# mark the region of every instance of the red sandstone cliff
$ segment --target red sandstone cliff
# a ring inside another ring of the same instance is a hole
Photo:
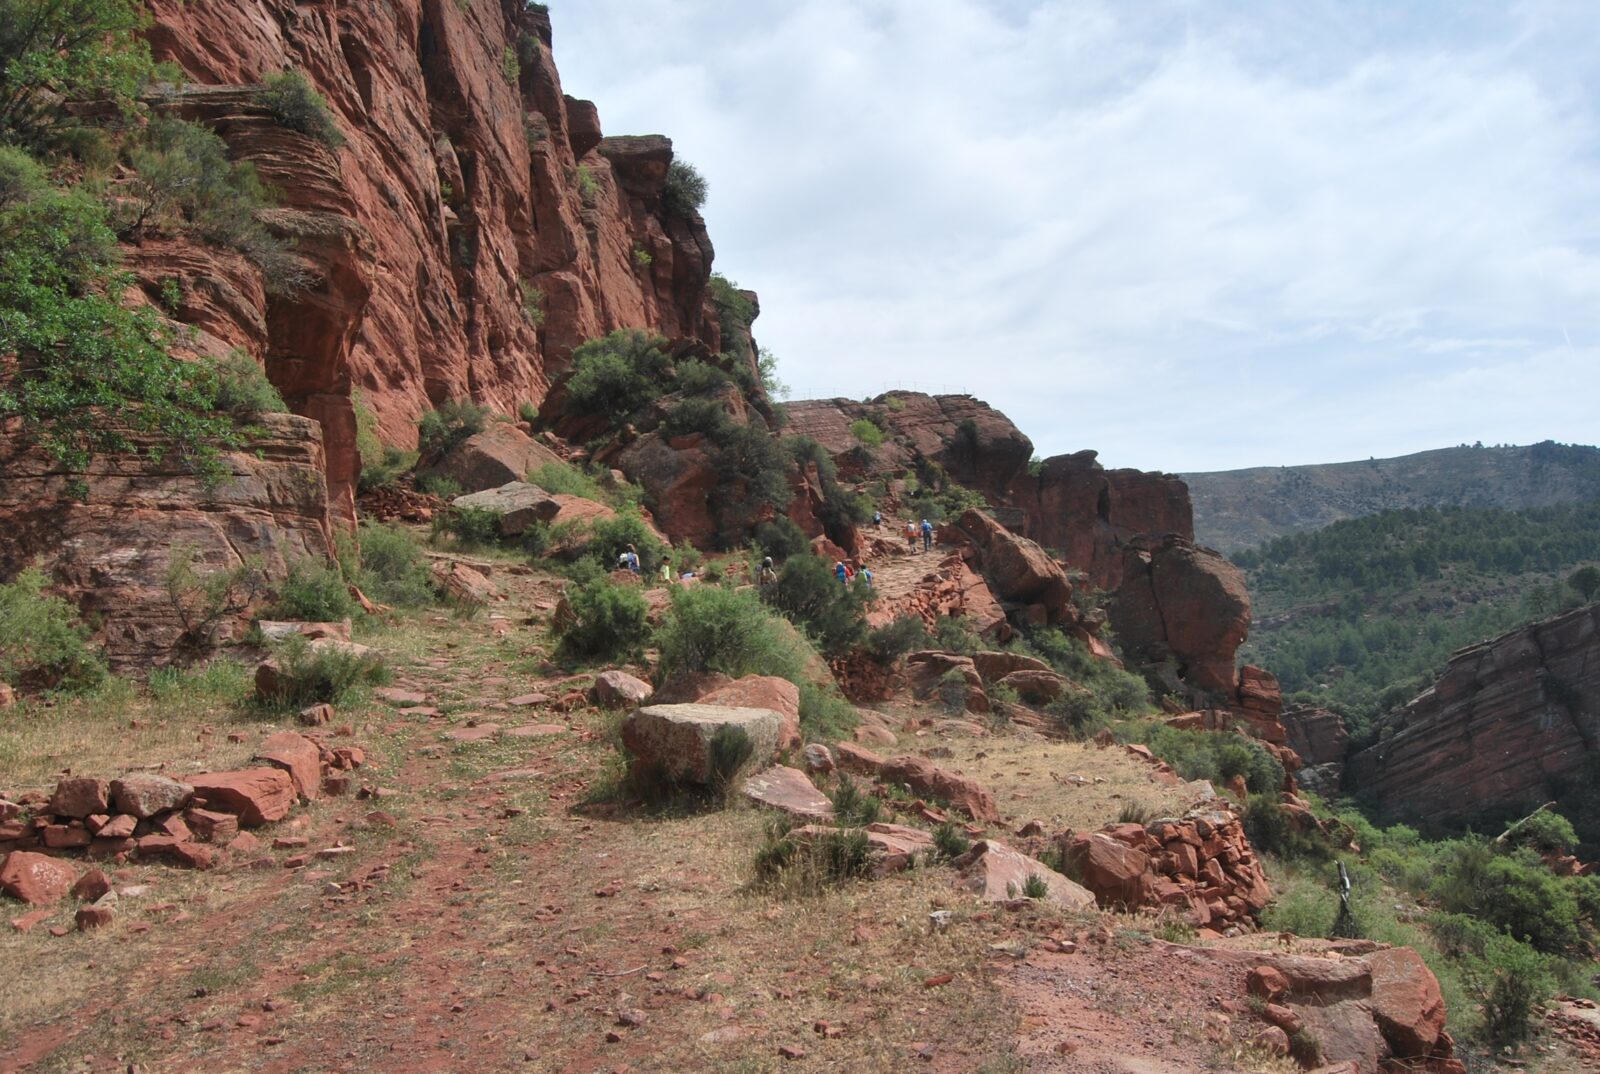
[[[784,435],[812,437],[841,462],[842,470],[864,477],[889,477],[916,470],[919,458],[935,463],[959,483],[982,493],[1006,527],[1056,552],[1067,566],[1083,571],[1093,585],[1113,590],[1122,582],[1124,546],[1140,535],[1158,538],[1171,532],[1192,540],[1193,520],[1186,485],[1171,475],[1130,470],[1104,470],[1092,450],[1051,458],[1031,473],[1032,443],[1006,416],[975,397],[896,392],[868,403],[844,399],[798,401],[787,404],[789,422]],[[861,466],[850,426],[863,418],[874,421],[888,434],[869,464]]]
[[[336,514],[353,518],[353,484],[358,472],[350,389],[360,387],[389,443],[412,444],[415,416],[446,399],[470,397],[512,414],[523,401],[538,404],[576,345],[618,327],[638,327],[719,347],[718,326],[704,299],[713,251],[700,218],[664,212],[660,194],[673,148],[666,137],[603,138],[595,106],[564,96],[552,56],[549,16],[508,0],[398,0],[367,4],[282,0],[152,0],[151,43],[157,58],[179,63],[192,83],[157,105],[205,123],[227,140],[232,157],[252,161],[280,196],[273,230],[299,240],[298,253],[314,282],[309,292],[294,299],[268,296],[255,269],[228,252],[171,240],[132,250],[131,261],[151,294],[169,276],[184,283],[181,319],[202,329],[201,350],[242,346],[261,361],[294,410],[324,423],[330,495]],[[287,69],[300,69],[328,101],[348,142],[336,151],[276,124],[251,91],[265,76]],[[543,291],[542,320],[524,311],[524,285]]]
[[[1521,814],[1543,802],[1592,788],[1593,766],[1600,753],[1600,605],[1589,605],[1457,652],[1437,682],[1382,725],[1378,743],[1352,756],[1346,770],[1346,786],[1371,796],[1388,812],[1425,821],[1460,821],[1482,813]]]

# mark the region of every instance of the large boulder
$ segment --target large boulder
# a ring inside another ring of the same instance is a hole
[[[1126,552],[1123,582],[1110,608],[1110,622],[1125,651],[1136,661],[1158,665],[1169,664],[1183,684],[1213,694],[1233,695],[1236,685],[1235,654],[1247,636],[1251,620],[1250,601],[1242,572],[1223,556],[1171,534],[1152,547],[1132,546]]]
[[[929,759],[912,755],[903,755],[887,759],[877,773],[885,782],[906,784],[913,792],[942,799],[974,820],[985,823],[995,823],[1002,819],[994,797],[973,779],[941,768]]]
[[[436,587],[447,597],[468,604],[488,604],[498,596],[498,589],[490,578],[474,567],[454,559],[434,559],[430,565],[430,573]]]
[[[272,767],[201,774],[191,778],[196,798],[203,799],[207,810],[237,815],[241,827],[256,827],[279,820],[288,815],[296,799],[295,782],[285,770]]]
[[[1048,663],[1040,659],[1022,654],[1008,651],[981,651],[971,657],[974,667],[985,683],[997,681],[1014,672],[1021,671],[1032,671],[1049,672],[1053,670]]]
[[[980,510],[968,509],[955,525],[979,548],[981,569],[1000,599],[1024,605],[1036,605],[1043,609],[1047,621],[1051,623],[1070,623],[1076,621],[1075,608],[1071,601],[1072,587],[1063,568],[1036,543],[1015,534]]]
[[[747,676],[715,688],[698,698],[699,704],[739,708],[758,708],[777,712],[783,720],[778,746],[780,750],[801,745],[799,706],[800,702],[798,687],[787,680],[773,676]]]
[[[519,536],[536,524],[549,524],[561,510],[561,505],[554,497],[538,486],[520,480],[458,497],[452,501],[453,508],[491,511],[499,516],[498,527],[501,537]]]
[[[1094,906],[1095,898],[1091,892],[1040,862],[994,840],[979,842],[953,863],[961,873],[958,888],[974,893],[984,902],[1005,902],[1022,896],[1029,877],[1035,876],[1045,880],[1048,890],[1044,898],[1069,909],[1082,909]]]
[[[1053,671],[1025,669],[1011,672],[1000,679],[996,685],[1012,689],[1023,701],[1043,705],[1059,700],[1072,686],[1067,679]]]
[[[677,781],[709,786],[716,774],[712,770],[712,741],[721,731],[742,731],[753,746],[747,766],[760,768],[769,763],[778,746],[784,718],[778,713],[767,709],[735,708],[701,704],[648,705],[635,711],[624,721],[621,733],[623,745],[633,757],[635,765]],[[730,779],[738,773],[721,773]]]
[[[1372,973],[1372,991],[1371,1000],[1374,1017],[1398,1059],[1416,1059],[1431,1055],[1438,1044],[1446,1023],[1446,1009],[1437,979],[1414,949],[1401,947],[1375,951],[1364,959]]]
[[[483,431],[465,439],[442,457],[429,463],[425,469],[427,474],[452,480],[469,493],[498,488],[512,482],[523,482],[531,472],[548,463],[560,463],[560,457],[515,426],[504,422],[491,422]]]
[[[0,869],[0,889],[20,900],[31,905],[48,905],[60,900],[73,887],[77,872],[68,864],[50,856],[26,851],[14,851],[7,855]]]

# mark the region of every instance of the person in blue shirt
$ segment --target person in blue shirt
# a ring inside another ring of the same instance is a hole
[[[836,561],[834,572],[836,577],[842,584],[846,584],[849,579],[849,571],[843,561]]]
[[[931,547],[933,532],[933,527],[928,519],[923,518],[920,525],[923,542],[923,548],[924,552],[930,551]]]
[[[873,588],[873,574],[869,567],[863,564],[858,574],[858,576],[867,589]]]

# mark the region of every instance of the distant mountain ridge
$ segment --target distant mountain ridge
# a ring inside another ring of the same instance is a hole
[[[1545,441],[1534,445],[1493,447],[1467,446],[1431,450],[1394,458],[1302,466],[1270,467],[1180,475],[1190,488],[1197,542],[1230,554],[1282,535],[1320,528],[1340,520],[1365,516],[1387,509],[1454,506],[1497,507],[1516,510],[1600,499],[1600,448]]]

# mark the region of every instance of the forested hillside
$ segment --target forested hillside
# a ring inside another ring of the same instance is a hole
[[[1600,498],[1600,448],[1546,441],[1529,446],[1475,444],[1420,452],[1400,457],[1314,465],[1258,467],[1232,471],[1182,474],[1193,500],[1195,534],[1201,543],[1230,554],[1287,534],[1313,531],[1342,520],[1398,509],[1462,506],[1516,510],[1571,504]]]
[[[1232,557],[1246,573],[1257,619],[1244,655],[1277,673],[1287,694],[1341,711],[1358,737],[1376,714],[1404,701],[1426,686],[1453,651],[1595,596],[1600,571],[1588,565],[1600,560],[1600,500],[1580,504],[1520,511],[1465,507],[1393,510],[1333,524],[1321,530],[1282,537]]]

